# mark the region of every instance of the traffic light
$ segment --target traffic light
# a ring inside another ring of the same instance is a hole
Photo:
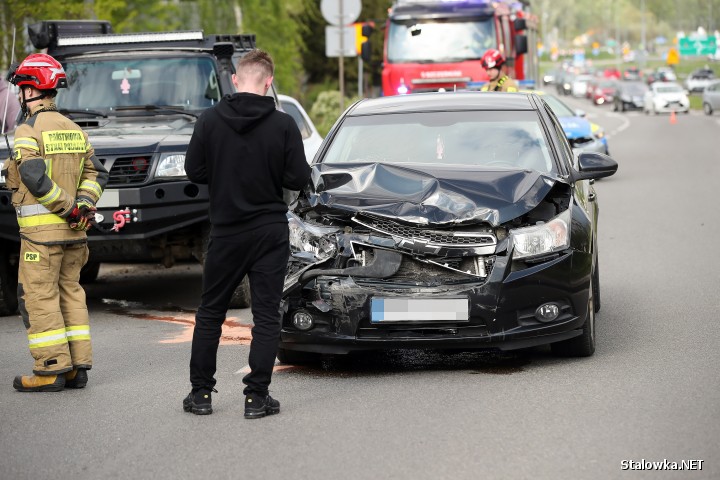
[[[360,22],[354,24],[356,31],[356,52],[365,62],[369,62],[371,58],[371,46],[369,37],[374,31],[374,22]]]

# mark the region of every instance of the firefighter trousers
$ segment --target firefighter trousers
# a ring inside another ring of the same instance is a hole
[[[92,365],[92,352],[89,328],[89,318],[84,290],[80,284],[80,271],[87,261],[89,252],[86,243],[46,245],[36,244],[22,237],[19,263],[18,288],[19,310],[28,333],[29,349],[35,361],[33,372],[37,375],[53,375],[63,373],[78,367],[90,369]]]

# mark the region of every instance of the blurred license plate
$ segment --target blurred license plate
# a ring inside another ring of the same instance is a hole
[[[371,299],[371,323],[411,322],[461,322],[469,320],[469,303],[467,298],[443,299],[389,298],[376,298]]]
[[[118,190],[109,189],[104,191],[98,202],[96,206],[99,208],[114,208],[119,206],[119,194]]]

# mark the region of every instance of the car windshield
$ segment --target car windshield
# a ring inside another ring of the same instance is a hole
[[[436,63],[480,59],[487,49],[495,46],[496,38],[494,23],[492,18],[470,21],[464,18],[460,21],[452,19],[434,19],[417,23],[397,22],[391,22],[388,37],[388,61],[392,63],[417,62],[424,63]]]
[[[60,90],[57,97],[57,108],[72,110],[99,110],[112,111],[119,107],[152,105],[173,107],[188,110],[202,110],[217,103],[221,97],[215,65],[210,57],[179,56],[170,58],[145,57],[101,59],[86,61],[69,61],[65,66],[69,87]]]
[[[554,169],[547,144],[535,112],[468,111],[464,112],[438,112],[374,115],[346,118],[321,162],[330,163],[372,162],[377,163],[406,164],[465,165],[478,167],[535,169],[546,174]]]
[[[557,117],[565,117],[576,116],[575,112],[555,97],[551,95],[543,95],[542,97],[548,104]]]

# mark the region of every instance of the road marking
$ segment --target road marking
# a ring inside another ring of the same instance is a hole
[[[621,125],[605,135],[608,139],[618,134],[627,129],[630,125],[630,121],[626,115],[619,114],[614,112],[606,112],[606,116],[613,118],[619,119],[623,122]]]

